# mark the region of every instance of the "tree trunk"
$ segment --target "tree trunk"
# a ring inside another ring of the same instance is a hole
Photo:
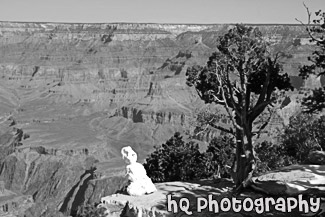
[[[252,141],[251,130],[246,128],[246,129],[242,130],[238,129],[236,131],[236,167],[234,173],[235,171],[235,183],[238,189],[243,187],[244,188],[250,185],[252,176],[253,173],[256,165],[255,155],[254,154]]]

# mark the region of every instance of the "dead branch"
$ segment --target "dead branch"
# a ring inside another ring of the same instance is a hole
[[[307,25],[300,20],[296,18],[294,19],[303,25],[305,28],[306,26],[307,33],[308,31],[308,34],[313,40],[317,42],[324,43],[324,40],[319,39],[314,36],[312,32],[312,31],[309,26],[311,25],[311,12],[310,12],[308,7],[307,7],[304,2],[303,4],[307,11],[308,22]]]

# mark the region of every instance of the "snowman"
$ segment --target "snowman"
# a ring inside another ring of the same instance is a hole
[[[158,190],[156,189],[155,185],[152,182],[150,178],[147,176],[146,171],[143,165],[137,162],[137,155],[130,146],[129,146],[122,148],[121,152],[122,156],[122,157],[127,165],[126,168],[126,176],[129,182],[129,185],[128,185],[126,190],[129,195],[134,196],[138,196],[152,193]]]

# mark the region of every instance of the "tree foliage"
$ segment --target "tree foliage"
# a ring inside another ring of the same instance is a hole
[[[325,150],[325,116],[320,116],[322,117],[317,118],[310,114],[305,114],[303,113],[296,116],[291,117],[289,125],[284,129],[284,132],[281,137],[281,143],[286,153],[290,156],[297,160],[298,163],[302,163],[306,162],[309,152],[315,150]]]
[[[189,181],[199,179],[216,177],[220,178],[229,178],[231,173],[230,169],[233,163],[235,145],[231,137],[227,136],[218,137],[211,140],[205,152],[200,153],[198,144],[191,142],[186,143],[180,135],[179,133],[175,133],[175,135],[159,147],[155,147],[155,151],[146,159],[144,166],[147,171],[148,176],[155,182],[180,181]]]
[[[193,143],[194,142],[185,143],[179,133],[177,133],[165,143],[156,149],[146,160],[144,166],[147,171],[148,176],[155,182],[180,181],[189,181],[197,179],[210,178],[230,178],[233,172],[231,169],[234,165],[235,151],[236,145],[231,136],[225,135],[213,138],[210,142],[205,152],[200,153],[198,149],[198,145]],[[281,144],[276,145],[269,142],[263,142],[254,146],[257,157],[257,167],[254,174],[262,173],[299,162],[293,158],[290,154],[290,148],[287,148]],[[291,143],[292,147],[296,145],[295,143]]]
[[[230,178],[231,172],[231,168],[233,165],[235,154],[235,144],[232,138],[229,136],[224,135],[224,136],[217,137],[211,140],[206,151],[207,157],[208,155],[210,162],[209,166],[210,165],[212,166],[211,171],[214,171],[214,175],[221,178]]]
[[[270,171],[286,166],[297,163],[297,160],[293,157],[288,154],[286,149],[285,148],[282,144],[272,144],[271,142],[267,141],[263,141],[255,146],[254,148],[257,155],[257,168],[255,172],[255,174],[262,174],[268,171]]]
[[[199,145],[192,142],[185,143],[182,137],[179,133],[175,133],[175,135],[171,138],[164,144],[159,147],[155,147],[155,151],[149,155],[144,166],[146,170],[149,177],[155,182],[178,181],[185,181],[210,177],[212,172],[208,169],[212,167],[208,165],[208,160],[207,156],[199,151]]]
[[[106,210],[107,210],[106,208],[102,207],[98,207],[98,204],[94,204],[96,203],[92,204],[86,204],[82,206],[79,206],[78,209],[76,216],[77,217],[103,217],[107,216]]]
[[[218,128],[226,132],[230,133],[236,137],[236,158],[237,164],[235,181],[237,186],[242,185],[245,187],[249,182],[255,167],[255,161],[252,138],[255,130],[259,131],[261,129],[253,129],[253,123],[260,114],[269,106],[276,101],[276,96],[277,90],[287,90],[292,89],[288,75],[282,72],[282,67],[279,62],[279,55],[272,56],[268,49],[268,45],[263,38],[261,32],[256,28],[238,25],[230,29],[227,33],[219,38],[217,46],[218,51],[213,53],[205,66],[194,66],[187,69],[187,85],[195,87],[199,96],[206,103],[215,103],[224,106],[228,116],[232,123],[232,127],[226,128],[218,125]]]
[[[325,12],[322,12],[322,10],[315,12],[315,19],[312,20],[312,14],[306,6],[304,5],[307,11],[308,17],[308,22],[306,25],[302,22],[297,20],[305,26],[308,33],[310,37],[310,41],[316,43],[316,47],[314,51],[308,58],[310,65],[305,65],[300,68],[300,76],[305,79],[309,77],[310,75],[325,76]],[[325,87],[321,87],[313,90],[311,94],[304,98],[302,103],[304,107],[305,112],[309,113],[313,113],[321,111],[325,108]]]

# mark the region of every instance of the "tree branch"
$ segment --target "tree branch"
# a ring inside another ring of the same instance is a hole
[[[249,116],[251,121],[254,121],[264,110],[271,102],[271,100],[267,100],[255,106],[253,110],[250,112]]]
[[[265,99],[265,98],[267,91],[268,86],[270,82],[271,69],[270,71],[268,68],[266,78],[263,84],[263,87],[257,102],[256,105],[258,105],[264,101]],[[268,58],[268,62],[270,63],[271,62]]]
[[[255,119],[264,109],[271,101],[270,101],[267,96],[267,99],[265,99],[268,92],[271,76],[271,71],[270,67],[273,67],[274,62],[269,58],[267,61],[268,61],[267,75],[265,80],[263,86],[262,92],[261,92],[259,97],[255,105],[252,109],[249,115],[250,119],[250,120],[252,123]],[[277,60],[277,57],[276,58]]]
[[[269,108],[269,112],[270,114],[266,121],[264,122],[258,130],[259,131],[253,132],[252,132],[255,136],[256,134],[258,139],[259,138],[261,133],[262,133],[262,129],[263,131],[269,123],[271,119],[273,114]]]
[[[237,106],[238,103],[235,102],[233,90],[231,89],[236,85],[231,85],[230,78],[229,80],[229,75],[227,72],[227,80],[226,78],[227,84],[227,88],[228,86],[227,90],[229,90],[230,100],[230,101],[232,104],[232,106],[237,115],[239,116],[241,115]]]
[[[209,125],[214,128],[225,132],[233,135],[235,134],[232,128],[226,129],[228,128],[225,128],[219,125],[216,125],[212,123],[212,124]]]
[[[308,34],[312,39],[313,40],[320,43],[324,43],[325,39],[323,40],[317,38],[313,36],[311,29],[309,27],[311,24],[311,12],[310,12],[308,7],[304,4],[306,3],[303,3],[304,7],[306,8],[308,17],[308,21],[307,25],[305,24],[300,20],[296,18],[294,19],[303,25],[305,28],[306,26],[306,29],[308,33]]]
[[[221,86],[221,95],[223,99],[225,108],[231,120],[234,127],[240,130],[243,130],[243,128],[237,124],[232,113],[230,111],[229,104],[228,106],[227,100],[225,94],[225,92],[223,88],[224,88],[224,85],[221,78],[220,77],[219,73],[218,75],[218,70],[216,67],[216,76],[220,86]],[[227,87],[228,89],[232,87]]]
[[[212,120],[207,121],[207,123],[205,127],[197,133],[194,135],[197,136],[205,131],[209,128],[209,126],[212,128],[223,131],[224,132],[234,135],[234,132],[232,128],[226,128],[219,125],[217,125],[214,123],[216,119],[214,118],[210,119]]]

